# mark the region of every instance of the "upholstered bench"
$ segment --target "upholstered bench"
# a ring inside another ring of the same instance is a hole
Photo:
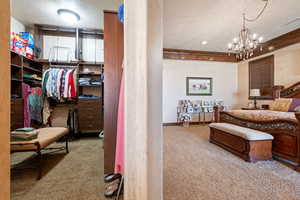
[[[65,137],[65,147],[51,148],[47,148],[49,145],[55,142],[69,133],[69,131],[67,128],[57,127],[50,127],[48,128],[44,128],[38,129],[39,133],[38,132],[38,137],[39,138],[28,141],[13,141],[10,143],[11,151],[12,153],[17,152],[23,152],[32,151],[37,153],[38,157],[38,167],[39,171],[37,179],[41,178],[42,171],[41,165],[42,153],[41,151],[46,149],[49,150],[66,150],[66,154],[67,153],[69,152],[68,145],[68,137]]]
[[[252,129],[241,127],[233,124],[225,123],[212,123],[209,125],[210,129],[210,142],[217,145],[249,162],[255,162],[261,160],[268,160],[272,159],[272,140],[274,139],[272,135],[259,131]]]

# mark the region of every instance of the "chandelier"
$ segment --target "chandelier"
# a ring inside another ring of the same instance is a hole
[[[237,59],[244,60],[248,59],[254,55],[254,51],[259,47],[261,52],[262,51],[262,47],[263,37],[255,33],[252,34],[250,30],[246,27],[246,22],[253,22],[255,21],[262,15],[266,8],[268,4],[268,0],[261,0],[265,2],[265,5],[256,18],[252,19],[247,18],[245,13],[243,13],[243,27],[239,34],[239,37],[235,37],[232,42],[228,44],[228,51],[236,54]]]

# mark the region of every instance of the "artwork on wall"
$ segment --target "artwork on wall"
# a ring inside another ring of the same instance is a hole
[[[212,78],[200,77],[187,77],[186,80],[186,90],[187,96],[207,96],[211,96],[212,94]]]

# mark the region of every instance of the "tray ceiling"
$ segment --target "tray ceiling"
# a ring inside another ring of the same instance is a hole
[[[227,44],[238,34],[241,29],[242,23],[242,13],[245,12],[248,18],[254,18],[265,4],[262,0],[184,0],[164,0],[164,48],[170,48],[196,50],[213,51],[226,51]],[[288,32],[300,28],[300,4],[299,0],[270,0],[269,5],[264,13],[258,21],[247,24],[251,31],[263,36],[265,41],[271,39]],[[208,41],[207,45],[202,45],[201,41]]]

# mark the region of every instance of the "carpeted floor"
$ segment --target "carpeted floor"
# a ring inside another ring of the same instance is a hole
[[[91,138],[82,138],[82,139],[70,142],[70,153],[66,155],[65,151],[45,155],[43,162],[43,175],[41,180],[37,181],[36,179],[37,173],[35,169],[30,169],[13,171],[12,175],[11,190],[11,195],[13,200],[83,200],[100,200],[104,199],[103,194],[103,155],[102,140],[96,137]],[[32,167],[37,160],[30,158],[32,153],[16,153],[12,155],[12,164],[17,163],[27,158],[28,158],[23,167]],[[50,147],[64,145],[64,143],[56,143]]]
[[[254,164],[245,162],[208,141],[209,131],[208,126],[192,126],[189,128],[174,126],[164,127],[164,200],[181,200],[185,199],[192,200],[269,200],[293,200],[300,199],[300,174],[276,161],[266,161],[258,162]]]

